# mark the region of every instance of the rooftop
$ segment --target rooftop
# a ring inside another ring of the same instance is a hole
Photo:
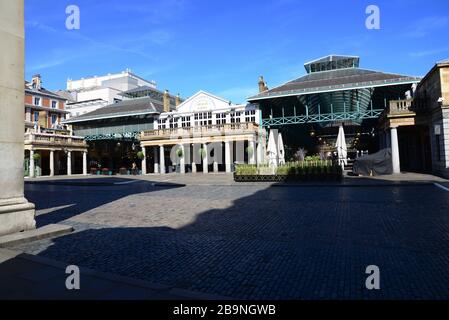
[[[305,70],[306,68],[307,73],[320,72],[333,70],[347,68],[358,68],[359,66],[360,58],[356,56],[334,55],[328,55],[330,56],[323,57],[304,64]]]
[[[358,68],[359,62],[359,57],[339,56],[332,55],[304,64],[308,74],[283,84],[270,90],[265,91],[247,99],[250,101],[289,96],[294,96],[306,94],[312,94],[336,91],[357,89],[387,86],[401,84],[415,83],[419,82],[422,78]]]
[[[43,87],[38,88],[34,88],[30,82],[26,81],[25,82],[25,91],[31,94],[39,94],[58,99],[62,100],[66,100],[66,98],[57,94],[56,93],[46,89]]]
[[[116,118],[121,117],[142,115],[151,114],[160,114],[163,110],[163,105],[155,103],[150,97],[145,97],[141,98],[126,100],[110,105],[82,115],[77,117],[74,117],[64,121],[67,124],[87,121],[111,118]]]

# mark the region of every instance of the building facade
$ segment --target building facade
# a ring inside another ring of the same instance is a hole
[[[391,147],[393,156],[393,166],[396,173],[404,169],[413,171],[426,172],[449,178],[449,59],[437,63],[421,81],[411,95],[406,99],[391,101],[380,122],[384,137],[382,146]]]
[[[68,119],[64,123],[72,127],[73,133],[77,136],[82,136],[89,144],[89,167],[91,171],[107,169],[113,174],[119,173],[132,167],[132,163],[136,162],[139,163],[137,156],[139,149],[139,136],[142,131],[153,130],[155,120],[162,112],[169,112],[176,109],[176,103],[182,101],[179,97],[171,96],[168,91],[162,92],[152,87],[144,86],[130,90],[133,92],[142,92],[134,98],[127,96],[128,92],[123,93],[123,101],[115,103],[88,113]]]
[[[25,82],[25,125],[26,129],[36,129],[39,127],[49,129],[60,130],[64,128],[61,121],[64,121],[68,113],[65,109],[66,99],[42,87],[42,79],[40,75],[34,75],[31,82]]]
[[[156,90],[156,82],[146,80],[132,73],[131,70],[128,69],[120,73],[97,76],[75,80],[68,79],[66,90],[57,93],[68,99],[67,110],[70,112],[68,118],[82,115],[123,100],[123,93],[136,88],[145,86]]]
[[[263,78],[259,79],[259,94],[249,98],[249,102],[258,104],[262,114],[262,125],[267,128],[280,130],[283,135],[286,151],[287,162],[292,158],[298,149],[305,149],[309,155],[318,154],[330,155],[336,152],[335,144],[340,125],[344,127],[348,149],[348,156],[352,161],[360,154],[377,152],[380,147],[381,134],[383,130],[379,125],[379,120],[392,101],[405,99],[421,79],[416,77],[360,68],[360,58],[355,56],[346,56],[331,55],[304,64],[307,74],[298,78],[270,89],[266,85]]]
[[[31,82],[25,82],[25,132],[24,139],[25,157],[24,166],[25,176],[34,177],[38,176],[71,175],[72,173],[87,174],[86,168],[87,154],[87,145],[85,141],[82,137],[73,136],[71,132],[63,122],[69,112],[65,110],[66,99],[46,89],[42,85],[42,79],[40,75],[34,75]]]
[[[260,126],[260,113],[256,106],[251,104],[235,105],[228,101],[206,92],[200,91],[179,105],[175,111],[162,113],[154,119],[154,130],[148,130],[141,133],[140,138],[140,145],[146,157],[142,161],[143,173],[148,172],[147,167],[151,167],[152,172],[162,174],[172,171],[176,171],[180,173],[191,172],[225,172],[230,173],[235,162],[255,164],[264,160],[266,137],[265,131]],[[148,163],[148,154],[152,154],[152,163]]]

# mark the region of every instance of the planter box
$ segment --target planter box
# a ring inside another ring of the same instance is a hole
[[[234,174],[234,181],[239,182],[275,182],[298,181],[341,181],[343,175],[337,174],[330,173],[332,174],[316,174],[294,175],[238,175]]]

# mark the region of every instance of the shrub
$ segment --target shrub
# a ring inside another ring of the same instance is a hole
[[[142,151],[138,151],[140,152],[137,152],[137,157],[139,160],[143,160],[145,157],[144,153]]]
[[[236,175],[242,176],[245,175],[258,175],[257,165],[245,165],[241,164],[243,165],[236,165],[236,169],[235,171]]]
[[[37,161],[41,159],[41,155],[39,153],[35,153],[33,156],[33,160]]]
[[[319,155],[315,155],[313,156],[309,156],[305,157],[304,161],[309,162],[316,162],[321,161],[321,157]]]

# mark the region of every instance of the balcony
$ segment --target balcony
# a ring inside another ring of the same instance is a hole
[[[32,132],[30,133],[25,133],[25,145],[41,146],[54,147],[76,147],[87,148],[87,145],[83,137],[74,136],[57,134],[45,133],[36,133]]]
[[[168,128],[156,130],[144,131],[142,132],[140,137],[142,141],[176,139],[182,138],[183,139],[189,138],[221,136],[226,136],[248,134],[257,134],[259,131],[259,125],[252,123],[232,123],[230,124],[223,124],[193,127],[179,128]]]
[[[415,110],[414,106],[413,99],[409,99],[405,100],[391,100],[389,106],[388,111],[388,115],[413,115],[415,114]]]

